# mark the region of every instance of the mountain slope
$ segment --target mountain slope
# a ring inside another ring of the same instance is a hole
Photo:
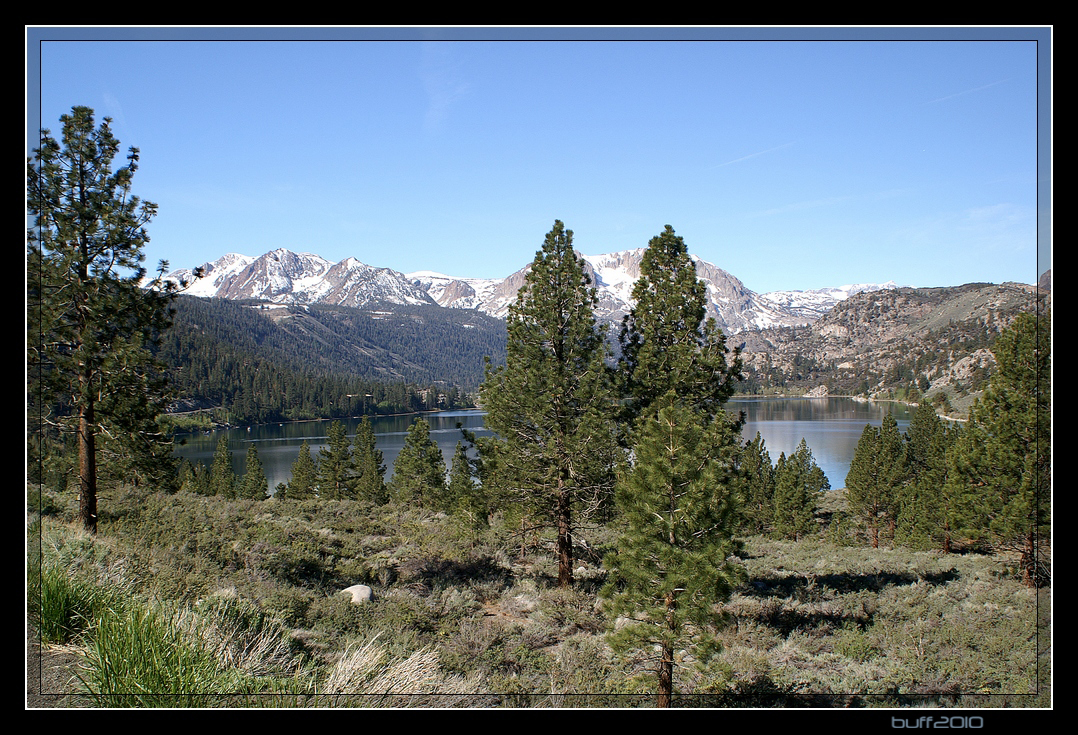
[[[988,349],[998,335],[1019,313],[1036,308],[1035,287],[1007,282],[1003,284],[971,284],[955,287],[918,289],[904,288],[859,292],[842,301],[810,326],[743,333],[744,353],[749,390],[778,389],[892,397],[899,391],[906,398],[912,389],[921,394],[945,391],[949,397],[963,396],[980,389],[995,361]]]
[[[356,395],[372,394],[373,405],[385,402],[383,413],[460,405],[459,390],[473,391],[484,378],[484,358],[489,355],[496,364],[505,360],[505,323],[482,313],[443,309],[433,304],[366,309],[328,306],[270,306],[226,299],[206,299],[182,296],[177,299],[174,326],[167,332],[159,355],[171,368],[187,407],[228,406],[234,423],[345,415]],[[444,403],[416,402],[419,386],[431,387],[448,398]]]

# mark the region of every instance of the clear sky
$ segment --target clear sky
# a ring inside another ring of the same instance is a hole
[[[194,267],[231,251],[256,256],[276,248],[316,253],[334,261],[349,257],[404,272],[432,270],[460,277],[502,278],[530,262],[556,218],[574,231],[576,249],[590,255],[645,246],[668,223],[685,239],[690,251],[730,272],[756,292],[895,280],[901,285],[937,286],[979,281],[1032,283],[1049,265],[1051,115],[1048,29],[333,29],[27,28],[27,137],[42,126],[59,135],[59,116],[79,104],[111,117],[121,145],[142,151],[133,192],[160,205],[146,252],[149,267],[166,258],[172,267]]]

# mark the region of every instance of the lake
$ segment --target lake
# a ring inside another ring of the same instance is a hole
[[[861,402],[848,398],[745,398],[731,399],[726,408],[732,412],[744,411],[747,417],[742,436],[748,441],[760,432],[773,463],[777,462],[780,453],[791,454],[804,437],[817,463],[826,474],[833,489],[842,487],[864,426],[869,423],[879,427],[888,412],[893,412],[901,431],[905,431],[911,417],[910,409],[903,404],[886,402]],[[238,474],[244,473],[245,456],[250,443],[255,443],[271,490],[280,482],[287,483],[301,444],[307,442],[315,459],[320,447],[327,446],[328,429],[332,421],[319,420],[265,425],[184,435],[175,455],[210,466],[218,440],[226,436],[232,451],[233,470]],[[483,426],[484,413],[479,410],[458,410],[421,414],[431,426],[431,435],[441,449],[448,468],[460,436],[457,423],[481,436],[491,435]],[[409,427],[420,415],[371,417],[377,445],[387,466],[387,481],[391,477],[393,462],[403,446]],[[349,436],[353,438],[360,419],[341,420]]]
[[[900,431],[905,432],[912,416],[912,409],[904,404],[892,402],[860,402],[851,398],[825,397],[821,398],[735,398],[727,404],[728,411],[745,411],[746,421],[742,434],[745,440],[752,440],[759,431],[774,465],[782,452],[788,456],[796,450],[803,437],[817,462],[827,477],[832,489],[843,488],[858,442],[866,424],[880,427],[886,414],[893,413]]]
[[[254,442],[271,490],[280,482],[288,483],[291,476],[291,468],[304,441],[308,443],[313,457],[317,460],[319,448],[328,447],[328,432],[332,419],[260,425],[248,428],[221,430],[183,436],[184,444],[177,449],[176,455],[210,467],[218,441],[223,437],[228,439],[232,457],[233,470],[238,474],[245,472],[245,458],[248,446]],[[431,426],[431,436],[440,447],[449,468],[457,442],[462,439],[457,423],[481,437],[491,435],[483,427],[484,412],[477,410],[458,410],[409,415],[369,417],[376,436],[376,446],[382,453],[387,469],[386,481],[390,480],[394,461],[404,445],[408,429],[417,418],[425,418]],[[361,418],[341,419],[349,438],[353,440]]]

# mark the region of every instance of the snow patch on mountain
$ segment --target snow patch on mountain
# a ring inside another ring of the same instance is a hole
[[[838,303],[857,293],[899,288],[893,280],[880,284],[860,284],[846,285],[836,288],[827,288],[803,291],[791,290],[769,292],[761,295],[761,297],[783,308],[810,319],[815,320],[830,310]]]

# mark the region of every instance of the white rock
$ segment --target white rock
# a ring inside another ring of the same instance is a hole
[[[363,604],[371,601],[373,593],[372,589],[366,585],[358,584],[342,590],[342,593],[349,593],[352,597],[353,604]]]

